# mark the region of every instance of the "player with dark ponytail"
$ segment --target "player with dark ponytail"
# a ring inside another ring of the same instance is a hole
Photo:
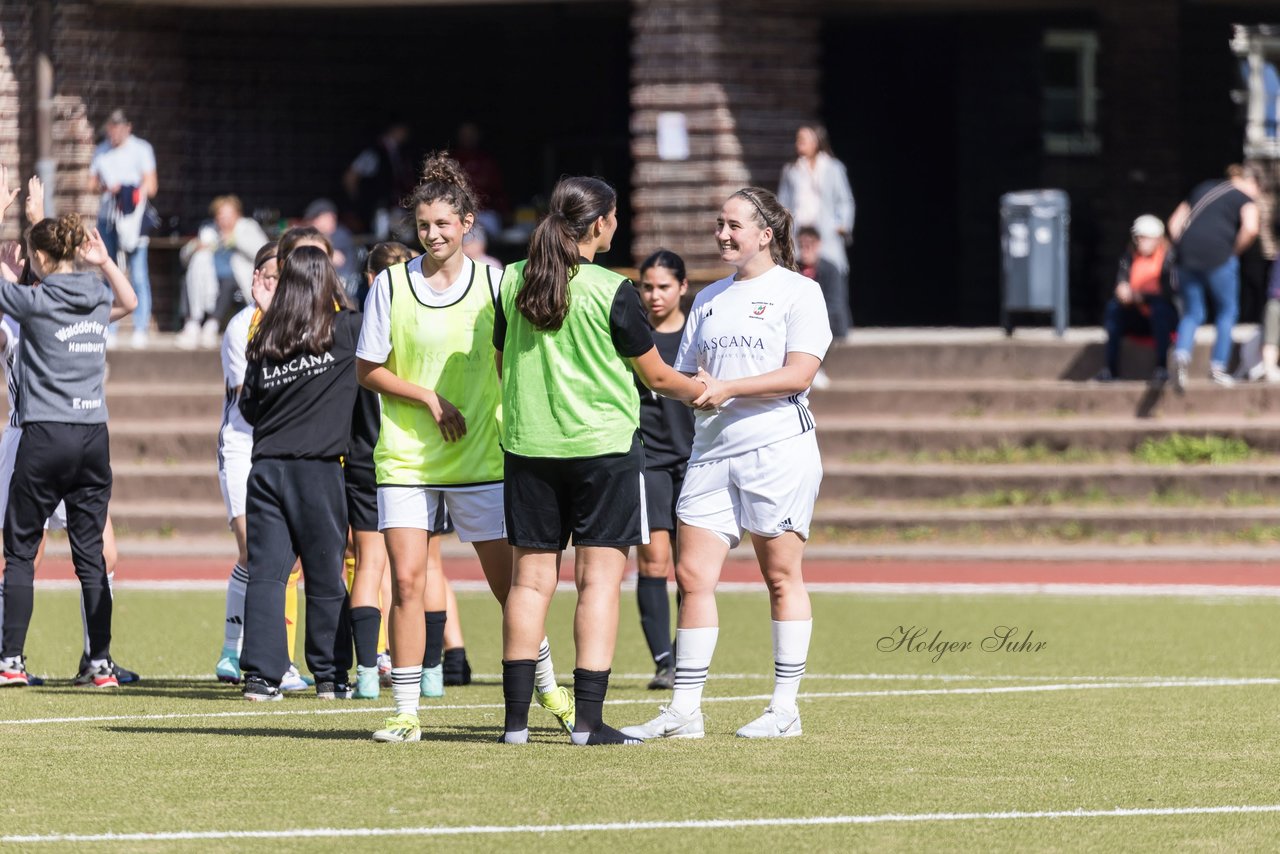
[[[575,177],[561,180],[551,196],[549,212],[532,234],[528,260],[506,268],[494,338],[503,375],[502,391],[507,531],[516,555],[512,587],[504,610],[503,681],[506,715],[502,741],[517,745],[528,741],[527,717],[534,682],[538,644],[558,575],[560,554],[573,537],[578,598],[575,620],[577,666],[574,672],[576,719],[570,740],[581,745],[637,743],[602,722],[602,711],[616,641],[620,584],[629,547],[648,540],[644,515],[643,452],[638,434],[639,406],[632,370],[656,393],[688,401],[706,392],[702,383],[680,375],[662,361],[633,283],[595,263],[596,256],[608,250],[617,227],[615,191],[597,178]]]

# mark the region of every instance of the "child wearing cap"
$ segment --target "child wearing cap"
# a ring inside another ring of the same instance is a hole
[[[1167,241],[1163,222],[1156,216],[1145,214],[1136,219],[1131,228],[1132,242],[1120,259],[1115,290],[1105,309],[1104,326],[1107,332],[1106,366],[1096,378],[1101,381],[1110,381],[1119,377],[1119,356],[1122,339],[1126,336],[1150,336],[1155,350],[1155,367],[1152,377],[1152,383],[1161,384],[1168,380],[1167,358],[1173,332],[1178,324],[1178,311],[1174,304],[1173,254]]]

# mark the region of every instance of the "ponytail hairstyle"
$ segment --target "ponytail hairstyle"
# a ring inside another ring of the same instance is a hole
[[[558,182],[551,196],[548,213],[534,230],[530,240],[529,256],[524,272],[524,284],[514,298],[518,309],[538,330],[553,331],[561,327],[569,309],[569,281],[578,272],[579,243],[586,239],[592,227],[599,218],[608,216],[616,208],[617,198],[616,191],[601,179],[589,177],[567,177]]]
[[[334,321],[339,308],[349,308],[350,304],[335,269],[324,250],[311,246],[299,246],[285,258],[280,270],[278,283],[269,308],[264,313],[256,332],[247,344],[246,353],[248,359],[258,361],[268,360],[283,361],[304,353],[320,355],[332,346]]]
[[[321,232],[313,226],[295,226],[286,230],[279,240],[277,246],[277,254],[278,262],[282,266],[300,243],[311,241],[322,244],[326,255],[332,260],[333,250],[331,241]]]
[[[671,250],[659,249],[644,260],[639,268],[639,274],[642,278],[647,270],[655,267],[669,270],[677,281],[682,284],[687,283],[687,275],[685,263],[681,256]]]
[[[451,206],[460,219],[465,221],[468,215],[475,217],[479,211],[478,200],[469,178],[459,163],[445,152],[438,152],[430,155],[424,160],[419,184],[401,203],[412,213],[420,205],[443,200]]]
[[[47,218],[33,225],[28,232],[28,241],[32,250],[38,250],[45,253],[55,265],[75,258],[77,249],[87,240],[88,236],[78,213],[67,213],[55,219]]]
[[[758,187],[748,187],[735,192],[731,198],[741,198],[747,201],[754,210],[756,223],[762,230],[766,228],[772,229],[774,235],[768,249],[775,264],[791,271],[797,271],[792,236],[793,221],[791,213],[783,206],[772,192]]]
[[[417,255],[413,250],[401,243],[393,241],[376,244],[368,253],[365,273],[375,276],[392,266],[409,261]]]

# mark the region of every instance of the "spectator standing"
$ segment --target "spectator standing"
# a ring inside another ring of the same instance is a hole
[[[344,174],[343,183],[355,222],[352,227],[373,234],[380,241],[385,241],[402,221],[408,220],[400,202],[414,189],[416,175],[412,156],[409,150],[410,130],[405,123],[397,121],[390,124],[377,140],[357,156]]]
[[[1215,302],[1217,334],[1210,358],[1210,378],[1219,385],[1230,386],[1235,382],[1226,369],[1231,354],[1232,330],[1238,314],[1239,294],[1239,256],[1253,243],[1259,232],[1259,212],[1255,200],[1260,190],[1253,168],[1231,165],[1225,181],[1205,181],[1196,186],[1170,217],[1169,234],[1177,248],[1177,279],[1184,302],[1184,314],[1179,324],[1176,351],[1176,381],[1179,388],[1185,387],[1196,329],[1206,320],[1206,293]]]
[[[852,324],[849,302],[849,264],[847,247],[851,245],[855,216],[855,204],[845,165],[834,157],[825,127],[817,124],[800,126],[796,134],[796,159],[783,167],[779,185],[778,200],[792,213],[796,229],[812,228],[817,232],[820,243],[820,256],[834,267],[831,281],[822,283],[834,338],[839,342],[846,337]]]
[[[502,230],[503,219],[510,207],[506,193],[501,168],[496,158],[481,146],[481,131],[475,123],[467,122],[459,126],[456,135],[456,144],[452,156],[463,168],[476,192],[481,208],[476,221],[489,233],[497,234]]]
[[[1168,380],[1167,359],[1172,333],[1178,321],[1178,313],[1174,303],[1174,271],[1173,252],[1165,237],[1164,225],[1158,217],[1148,214],[1137,217],[1131,228],[1132,242],[1120,259],[1115,290],[1105,309],[1104,326],[1107,332],[1106,366],[1096,379],[1109,382],[1119,376],[1119,355],[1124,335],[1150,336],[1153,340],[1156,364],[1151,380],[1154,385],[1161,385]]]
[[[142,232],[147,204],[158,192],[158,183],[154,150],[149,143],[133,135],[131,122],[122,109],[114,109],[104,125],[107,139],[96,147],[90,166],[91,188],[101,194],[97,225],[114,262],[121,251],[126,254],[128,272],[137,300],[137,308],[134,312],[132,345],[139,349],[147,347],[152,305],[147,253],[149,238]],[[108,341],[115,339],[115,325]]]
[[[231,314],[237,293],[242,297],[242,307],[253,304],[252,291],[255,255],[268,242],[265,232],[255,220],[244,216],[242,203],[236,195],[224,195],[214,199],[209,208],[213,220],[202,225],[197,237],[183,248],[181,255],[186,264],[187,321],[176,341],[177,346],[185,349],[218,347],[221,325]]]

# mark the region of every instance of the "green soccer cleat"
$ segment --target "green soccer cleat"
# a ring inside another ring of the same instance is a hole
[[[420,689],[421,696],[425,698],[440,698],[444,696],[445,692],[443,674],[443,668],[440,663],[433,667],[423,669],[421,678]]]
[[[550,691],[546,692],[535,691],[535,697],[539,705],[551,713],[555,717],[566,732],[572,734],[575,723],[575,701],[572,693],[565,686],[558,686]]]
[[[222,654],[215,668],[215,674],[219,682],[231,684],[240,684],[242,677],[239,662],[239,654],[237,650],[231,647],[224,647]]]
[[[380,692],[380,685],[378,667],[366,667],[357,665],[357,677],[354,699],[378,699]]]
[[[387,719],[383,729],[376,731],[373,735],[373,741],[386,743],[417,742],[421,740],[421,729],[418,716],[402,712]]]

